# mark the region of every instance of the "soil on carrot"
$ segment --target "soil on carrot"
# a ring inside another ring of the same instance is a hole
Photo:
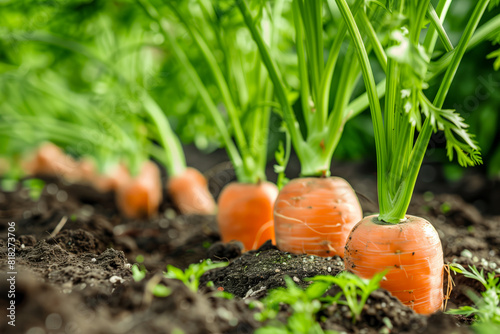
[[[251,333],[265,324],[255,321],[255,313],[260,311],[260,304],[251,302],[263,298],[270,289],[286,285],[283,277],[288,276],[303,288],[308,285],[304,278],[320,275],[335,275],[344,269],[340,257],[325,258],[281,252],[268,242],[258,250],[241,254],[241,245],[234,243],[225,245],[220,242],[216,221],[212,216],[180,216],[166,195],[157,217],[146,220],[128,220],[119,216],[111,194],[101,194],[85,186],[65,184],[58,179],[48,180],[39,200],[33,202],[27,189],[18,188],[15,192],[0,192],[0,301],[0,333],[182,333]],[[446,261],[475,266],[486,271],[500,270],[500,216],[491,215],[494,209],[485,208],[483,215],[472,203],[479,204],[469,197],[465,202],[455,185],[432,186],[434,193],[418,193],[414,196],[409,213],[427,218],[437,228],[442,241]],[[346,306],[333,305],[317,314],[322,328],[348,333],[469,333],[471,319],[451,316],[440,312],[428,317],[418,315],[401,304],[385,290],[380,289],[373,293],[364,307],[361,318],[356,323],[352,323],[350,310]],[[337,174],[349,180],[356,191],[366,214],[376,211],[375,175],[360,165],[345,164],[336,167]],[[164,278],[162,274],[168,264],[184,269],[207,258],[217,261],[229,261],[229,266],[208,271],[201,279],[199,292],[193,292],[180,281]],[[15,327],[8,325],[6,314],[10,301],[8,294],[10,288],[7,243],[8,221],[16,224]],[[447,302],[449,309],[472,304],[466,294],[467,290],[481,291],[481,284],[460,275],[452,275],[455,286]],[[224,184],[234,180],[234,173],[222,163],[209,171],[211,189],[216,196]],[[131,265],[139,261],[148,269],[146,277],[137,283],[132,277]],[[159,283],[167,287],[171,293],[165,297],[154,296],[152,287]],[[284,306],[277,318],[285,322],[291,311]],[[235,298],[222,298],[220,291],[231,293]],[[481,195],[480,210],[489,199]],[[337,293],[335,286],[328,294]],[[492,186],[484,181],[489,190]]]

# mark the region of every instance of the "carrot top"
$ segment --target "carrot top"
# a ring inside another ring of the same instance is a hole
[[[325,7],[332,13],[331,3],[320,0],[293,0],[292,10],[295,33],[295,45],[297,57],[303,124],[299,124],[290,100],[290,84],[278,66],[276,58],[263,37],[265,32],[257,25],[254,13],[246,0],[241,0],[236,2],[250,31],[273,83],[276,97],[282,109],[282,114],[291,138],[292,144],[301,162],[301,176],[329,176],[331,160],[342,134],[345,122],[358,114],[366,108],[366,97],[351,101],[360,75],[359,63],[353,55],[354,50],[351,46],[344,56],[342,66],[338,66],[338,60],[342,55],[342,47],[347,37],[347,27],[342,21],[336,26],[337,32],[332,42],[327,48],[329,52],[325,62],[325,51],[323,20]],[[338,71],[340,83],[331,94],[333,77]],[[362,0],[356,0],[353,6],[354,11],[361,10]]]
[[[387,39],[380,38],[374,28],[376,26],[362,10],[356,16],[354,7],[350,8],[345,0],[336,0],[356,49],[367,91],[375,135],[377,158],[378,193],[380,209],[379,220],[390,223],[397,223],[404,219],[410,202],[417,177],[432,133],[438,130],[443,130],[447,140],[446,148],[450,160],[456,153],[460,166],[473,166],[482,162],[478,147],[472,136],[467,131],[467,125],[462,117],[453,110],[442,109],[457,69],[468,47],[473,42],[473,35],[488,5],[488,0],[478,0],[460,40],[457,45],[453,46],[442,25],[452,0],[441,0],[435,10],[429,1],[394,1],[385,3],[375,2],[380,11],[384,12],[383,19],[387,23],[392,23],[392,28],[388,33]],[[378,61],[385,74],[385,80],[381,82],[385,87],[385,99],[383,109],[380,103],[374,77],[364,42],[364,38],[370,41]],[[445,73],[441,80],[437,94],[431,99],[426,91],[428,80],[440,74],[445,69]],[[432,58],[438,37],[445,50],[444,56]],[[485,38],[485,34],[478,34],[474,45]],[[498,25],[500,14],[489,25]],[[423,31],[426,20],[430,21],[429,29]],[[439,66],[443,62],[447,62],[447,67]],[[416,142],[414,136],[419,132]]]

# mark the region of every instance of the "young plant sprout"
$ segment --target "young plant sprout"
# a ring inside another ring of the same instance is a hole
[[[198,92],[204,108],[210,116],[220,133],[222,140],[236,173],[238,181],[228,184],[219,196],[217,218],[220,232],[223,242],[237,240],[242,242],[245,250],[255,249],[274,236],[272,220],[274,202],[278,193],[276,185],[266,181],[265,168],[267,160],[267,151],[269,124],[271,109],[268,102],[272,100],[272,86],[257,52],[252,49],[231,47],[233,41],[241,40],[240,33],[245,30],[226,27],[235,19],[234,10],[226,9],[226,17],[219,17],[216,11],[218,4],[199,1],[195,10],[178,3],[167,2],[165,7],[159,6],[156,1],[138,0],[149,16],[158,23],[172,53],[181,65]],[[163,15],[168,15],[166,8],[180,21],[204,60],[206,68],[196,69],[187,55],[188,50],[183,49],[176,40],[171,24]],[[212,84],[216,87],[229,120],[228,125],[216,104],[220,101],[208,91]],[[276,22],[269,19],[269,13],[260,5],[260,12],[263,18],[262,24],[267,24],[272,32],[276,31]],[[279,16],[284,2],[279,0],[271,16]],[[212,80],[210,84],[202,80],[200,72],[208,70]],[[272,45],[276,44],[276,35],[272,33],[267,37]]]
[[[474,302],[475,306],[463,306],[457,309],[450,310],[446,313],[463,315],[468,317],[473,315],[476,321],[473,325],[478,333],[497,332],[500,328],[500,277],[493,272],[489,272],[485,276],[483,268],[480,272],[475,266],[469,266],[470,271],[458,264],[450,264],[450,268],[453,272],[461,274],[468,278],[474,279],[480,282],[484,286],[485,291],[481,292],[480,296],[472,291],[466,291],[466,292],[470,299]]]
[[[345,56],[342,68],[337,64],[343,42],[347,37],[347,27],[342,22],[337,28],[337,33],[329,49],[328,58],[324,59],[323,7],[331,5],[322,1],[293,0],[292,5],[300,83],[301,106],[305,125],[303,129],[298,123],[290,102],[288,89],[284,78],[268,45],[264,39],[262,29],[255,24],[256,19],[246,0],[236,2],[258,48],[273,84],[294,149],[301,163],[301,177],[290,182],[281,189],[274,208],[274,220],[277,246],[283,251],[312,254],[322,256],[343,255],[343,250],[348,234],[353,226],[362,218],[362,211],[354,190],[344,179],[337,177],[330,177],[330,166],[333,153],[340,140],[345,122],[363,109],[349,104],[360,74],[359,63],[354,56],[354,48],[350,46]],[[334,88],[334,99],[330,101],[333,76],[336,68],[340,73],[340,86]],[[362,1],[355,1],[354,9],[361,10]]]
[[[213,263],[209,258],[199,263],[194,263],[184,270],[184,271],[178,268],[171,265],[167,265],[167,272],[164,272],[164,276],[167,278],[176,279],[181,281],[190,289],[194,292],[198,291],[201,276],[206,272],[213,269],[227,266],[229,262],[221,262]]]
[[[456,153],[461,166],[472,166],[482,162],[477,145],[466,130],[467,126],[462,118],[454,111],[442,109],[447,94],[459,64],[469,44],[489,1],[478,1],[460,40],[454,48],[442,26],[452,0],[442,0],[435,11],[429,1],[390,1],[377,10],[383,12],[386,19],[394,23],[388,42],[384,47],[366,13],[349,7],[345,0],[335,0],[355,46],[369,100],[376,142],[379,208],[381,213],[364,218],[351,231],[345,249],[344,261],[346,269],[364,278],[370,278],[380,271],[390,269],[380,285],[418,313],[429,314],[441,309],[443,300],[443,252],[438,233],[430,223],[424,219],[406,214],[421,164],[432,133],[442,129],[447,139],[447,150],[450,160]],[[433,53],[438,37],[447,51],[442,57],[452,57],[432,103],[426,94],[426,77],[432,74],[434,64],[440,60],[433,60]],[[374,77],[360,30],[368,32],[367,36],[385,74],[385,97],[383,111],[378,98]],[[423,31],[427,17],[430,22],[428,29]],[[419,132],[416,142],[414,136]]]

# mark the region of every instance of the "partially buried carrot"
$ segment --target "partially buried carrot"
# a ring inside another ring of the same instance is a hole
[[[145,218],[153,216],[157,211],[162,198],[162,193],[160,172],[156,164],[150,161],[144,162],[138,175],[134,177],[127,176],[124,182],[119,183],[116,190],[116,202],[119,209],[124,215],[130,218]]]
[[[81,176],[81,182],[92,186],[100,192],[107,192],[116,190],[121,183],[128,182],[130,176],[127,167],[123,164],[117,164],[104,173],[99,172],[94,161],[89,158],[84,158],[79,161],[79,166]]]
[[[346,269],[362,278],[370,278],[377,273],[385,269],[390,269],[381,283],[381,287],[388,290],[404,304],[421,314],[428,314],[433,313],[441,309],[443,300],[443,255],[441,243],[438,234],[432,225],[423,218],[407,215],[405,220],[399,224],[384,223],[379,221],[376,214],[365,218],[356,225],[350,234],[345,249],[345,255],[344,260]]]
[[[444,105],[459,65],[488,6],[489,0],[477,0],[458,44],[454,46],[455,53],[440,83],[436,82],[437,92],[428,97],[427,75],[433,72],[437,59],[433,57],[438,33],[436,27],[423,30],[422,22],[429,16],[422,1],[409,1],[402,5],[398,2],[387,2],[388,19],[395,23],[396,31],[402,32],[405,37],[390,43],[385,56],[380,56],[381,52],[375,52],[386,79],[383,101],[378,93],[374,74],[362,32],[377,28],[381,24],[373,22],[365,15],[361,21],[355,20],[356,14],[346,0],[335,0],[357,54],[367,94],[374,132],[377,161],[377,184],[379,204],[379,215],[365,218],[353,228],[346,245],[344,261],[347,269],[358,275],[367,278],[390,267],[385,281],[380,284],[418,313],[429,314],[440,310],[443,299],[443,253],[438,234],[431,224],[424,219],[407,215],[413,192],[432,134],[440,130],[444,131],[448,156],[451,160],[456,152],[459,162],[463,167],[481,164],[482,160],[477,143],[467,129],[467,125],[459,114]],[[410,64],[400,55],[402,50],[419,50],[419,66],[422,75],[415,75],[415,63]],[[440,24],[445,22],[449,0],[446,6],[438,6]],[[377,33],[368,33],[372,45],[380,44]],[[411,18],[410,20],[398,20],[402,17]]]
[[[262,245],[265,241],[274,239],[274,231],[272,223],[273,217],[273,209],[274,203],[278,194],[278,188],[273,184],[269,182],[260,182],[256,184],[234,182],[229,184],[225,187],[220,195],[218,202],[219,210],[217,216],[221,236],[223,242],[228,242],[234,240],[242,242],[246,251],[255,249]]]
[[[362,211],[358,200],[352,187],[343,179],[338,177],[322,178],[311,178],[296,178],[282,188],[276,201],[274,212],[275,229],[277,246],[280,250],[295,253],[303,253],[325,257],[337,255],[343,257],[343,251],[347,237],[352,228],[362,217]]]
[[[29,175],[45,176],[62,177],[69,181],[77,181],[80,177],[80,173],[77,162],[70,156],[64,153],[64,151],[53,143],[47,142],[38,147],[34,153],[26,160],[22,164],[23,170]]]
[[[214,214],[216,210],[216,204],[211,194],[208,189],[208,184],[206,178],[196,169],[188,167],[180,174],[172,177],[168,180],[167,187],[167,191],[182,214]]]

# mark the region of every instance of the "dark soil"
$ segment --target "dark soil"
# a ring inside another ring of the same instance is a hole
[[[309,284],[302,279],[318,275],[335,275],[344,269],[340,257],[327,258],[283,253],[268,243],[258,250],[242,254],[239,243],[220,244],[215,218],[210,216],[179,216],[166,197],[158,217],[148,220],[126,220],[117,213],[112,194],[100,194],[85,186],[65,184],[59,180],[48,180],[39,201],[31,200],[27,189],[19,189],[13,192],[0,192],[0,286],[0,333],[182,333],[236,333],[250,333],[264,325],[253,318],[260,306],[250,308],[248,304],[265,296],[270,289],[286,285],[283,278],[288,275],[301,287]],[[456,262],[465,266],[473,264],[487,271],[500,270],[500,216],[488,215],[495,209],[484,208],[489,199],[484,196],[478,211],[476,199],[459,197],[458,185],[435,181],[431,188],[435,193],[416,193],[408,214],[426,217],[436,228],[441,236],[446,262]],[[451,316],[440,312],[428,317],[415,314],[381,288],[372,294],[364,308],[361,319],[353,325],[350,310],[345,306],[333,305],[317,314],[323,328],[348,333],[468,333],[471,319]],[[372,170],[360,165],[345,164],[336,168],[337,174],[349,180],[358,194],[366,214],[376,211],[375,176]],[[211,270],[202,277],[199,292],[193,292],[179,281],[165,278],[161,275],[168,263],[183,269],[206,258],[230,262],[227,267]],[[7,325],[6,309],[9,305],[8,291],[7,240],[8,223],[15,221],[16,249],[16,327]],[[448,309],[472,304],[466,294],[467,288],[481,292],[481,284],[461,275],[451,275],[456,285],[448,301]],[[217,165],[221,158],[216,154],[209,164],[210,187],[215,196],[234,176],[227,164]],[[148,271],[145,279],[135,283],[131,273],[131,264],[136,263],[140,254]],[[157,282],[171,289],[168,297],[155,297],[150,290]],[[220,297],[221,289],[234,295],[233,300]],[[290,311],[284,308],[277,319],[285,320]],[[481,179],[487,190],[491,191],[491,184]],[[197,165],[196,159],[191,158],[191,164]],[[209,281],[213,282],[213,287],[206,287]],[[329,294],[337,293],[334,286]]]

